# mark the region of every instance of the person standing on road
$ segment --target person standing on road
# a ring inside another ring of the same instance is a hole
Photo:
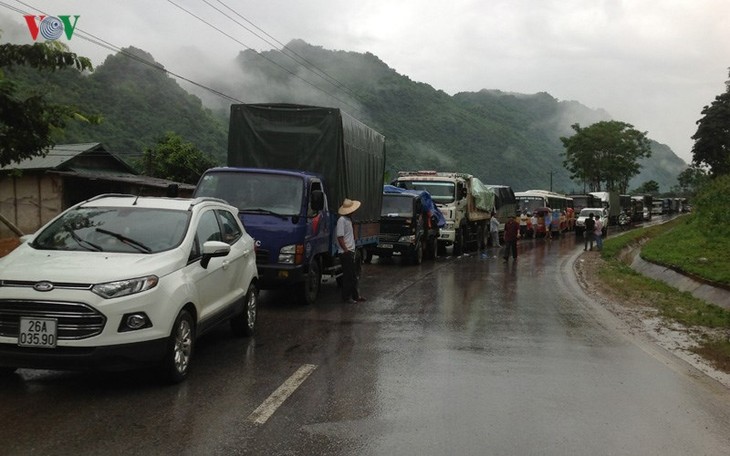
[[[513,217],[510,217],[505,224],[504,237],[505,248],[503,257],[506,264],[511,253],[515,261],[517,258],[517,239],[520,237],[519,232],[519,222],[516,220],[517,216]]]
[[[366,301],[366,298],[359,295],[359,280],[356,273],[356,261],[355,242],[352,222],[350,215],[356,211],[361,205],[360,201],[345,198],[342,204],[338,210],[339,217],[336,225],[336,234],[338,245],[338,252],[340,257],[342,268],[342,297],[344,302],[353,303]]]
[[[595,229],[595,225],[594,214],[590,213],[588,218],[585,220],[584,233],[583,233],[585,241],[584,244],[584,251],[589,250],[589,243],[590,245],[590,250],[594,249],[593,248],[593,242],[595,237],[594,233]]]
[[[597,248],[598,251],[601,251],[603,243],[602,241],[603,229],[603,224],[600,216],[597,216],[595,220],[594,235]]]
[[[500,224],[495,212],[494,211],[491,213],[490,224],[490,231],[492,239],[492,243],[493,247],[500,247],[499,236],[499,226]]]

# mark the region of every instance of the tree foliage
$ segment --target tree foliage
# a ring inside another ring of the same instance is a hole
[[[155,146],[144,151],[142,159],[135,162],[134,166],[143,171],[144,175],[191,184],[196,184],[204,171],[217,165],[215,160],[202,152],[193,144],[185,141],[175,133],[168,132],[158,142]]]
[[[713,179],[703,185],[694,200],[694,208],[699,224],[700,230],[709,237],[713,237],[730,238],[730,224],[727,223],[728,215],[728,208],[730,208],[730,174],[726,174]]]
[[[64,128],[70,118],[88,120],[79,114],[77,109],[70,105],[54,103],[41,91],[21,91],[15,81],[5,76],[6,70],[15,66],[23,65],[37,70],[52,71],[64,68],[73,68],[78,71],[93,70],[89,59],[68,51],[61,43],[38,43],[31,45],[22,45],[4,44],[0,45],[0,167],[35,156],[44,154],[54,143],[52,135],[55,130]]]
[[[709,172],[711,176],[730,174],[730,80],[726,84],[727,90],[715,98],[711,105],[704,107],[701,113],[703,117],[697,121],[698,129],[692,138],[695,142],[692,149],[693,158],[692,163],[698,167],[705,166],[709,167]]]
[[[702,168],[695,166],[691,166],[678,175],[678,192],[684,195],[693,195],[700,187],[706,183],[709,177],[706,171]]]
[[[650,180],[645,182],[635,189],[632,193],[643,194],[659,194],[659,185],[655,180]]]
[[[571,125],[575,133],[572,137],[560,137],[565,149],[563,165],[571,173],[571,178],[580,180],[586,183],[592,191],[601,191],[604,183],[607,191],[627,192],[629,180],[640,172],[639,159],[651,156],[651,147],[645,133],[640,132],[627,123],[616,121],[601,121],[583,129],[579,124]]]

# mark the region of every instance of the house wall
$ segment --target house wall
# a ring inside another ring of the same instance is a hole
[[[0,214],[25,234],[33,233],[63,210],[63,180],[58,176],[43,174],[32,174],[28,173],[20,177],[10,176],[0,176]],[[14,237],[15,233],[3,223],[0,222],[0,238]]]

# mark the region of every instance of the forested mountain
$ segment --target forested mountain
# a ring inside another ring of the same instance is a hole
[[[166,75],[158,63],[153,66],[145,65],[134,59],[121,54],[110,56],[90,74],[84,74],[74,71],[41,72],[15,67],[7,71],[8,76],[21,80],[24,90],[41,92],[55,102],[73,104],[81,113],[100,115],[103,121],[97,125],[80,122],[69,122],[67,128],[55,137],[57,143],[101,142],[114,152],[130,161],[140,156],[144,149],[151,147],[168,131],[175,132],[186,140],[192,142],[201,150],[214,156],[221,164],[225,161],[227,133],[227,119],[214,117],[208,108],[204,107],[199,98],[182,89],[176,80]],[[125,51],[133,57],[153,62],[153,57],[144,51],[128,47]]]
[[[542,188],[570,192],[583,190],[582,183],[572,182],[562,164],[560,136],[572,135],[571,124],[578,123],[585,126],[611,117],[606,111],[590,109],[575,101],[560,101],[546,93],[526,95],[487,90],[451,96],[426,84],[415,82],[393,70],[372,54],[327,50],[297,40],[288,44],[285,52],[317,68],[318,75],[278,51],[240,53],[225,74],[211,71],[210,79],[196,81],[244,102],[286,102],[339,107],[386,135],[387,171],[391,177],[400,169],[431,169],[470,172],[486,183],[511,185],[515,190]],[[104,121],[100,126],[73,124],[58,142],[102,142],[118,154],[138,155],[167,131],[173,131],[224,163],[226,149],[228,100],[184,82],[181,87],[176,80],[162,72],[121,54],[110,56],[90,76],[60,71],[45,77],[44,82],[60,101],[74,103],[85,112],[102,114]],[[643,173],[632,181],[632,188],[650,179],[657,181],[664,192],[676,183],[676,176],[687,166],[667,146],[652,143],[653,156],[645,162]],[[149,60],[153,58],[143,51],[129,48],[124,51]],[[39,76],[27,74],[28,82],[40,84]]]
[[[289,43],[284,51],[257,53],[250,51],[241,52],[235,62],[236,67],[225,81],[212,78],[205,83],[247,102],[287,102],[336,106],[356,116],[385,135],[387,140],[387,168],[391,176],[400,169],[432,169],[471,172],[487,183],[510,185],[518,191],[532,188],[553,189],[568,192],[583,192],[582,183],[571,181],[562,164],[563,146],[559,138],[575,133],[569,126],[577,123],[583,126],[612,118],[607,112],[588,108],[575,101],[560,101],[546,93],[527,95],[490,90],[449,95],[426,84],[415,82],[391,69],[374,55],[328,50],[296,40]],[[687,165],[666,146],[652,141],[652,158],[645,160],[643,172],[632,180],[631,187],[636,187],[647,180],[656,180],[664,192],[676,183],[676,177]],[[208,102],[213,107],[217,100],[213,98]],[[316,67],[315,71],[306,70],[312,66]]]

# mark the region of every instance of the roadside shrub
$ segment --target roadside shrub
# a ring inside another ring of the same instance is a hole
[[[702,187],[694,200],[694,209],[696,213],[699,229],[708,237],[730,237],[730,225],[727,220],[730,219],[730,175],[724,175],[711,180],[707,184]]]

